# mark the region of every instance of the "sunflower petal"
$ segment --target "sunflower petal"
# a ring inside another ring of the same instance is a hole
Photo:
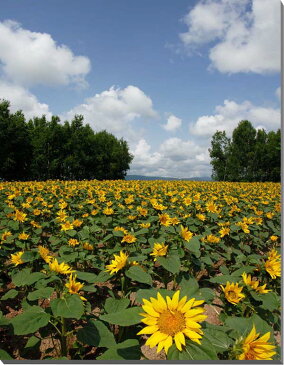
[[[152,334],[158,331],[159,329],[157,325],[152,325],[154,326],[147,326],[141,330],[141,331],[137,333],[137,335],[148,334]]]

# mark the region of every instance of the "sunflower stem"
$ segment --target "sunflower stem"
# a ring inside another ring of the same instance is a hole
[[[66,327],[66,319],[62,317],[61,318],[62,329],[61,334],[61,355],[65,357],[67,356],[67,344]]]

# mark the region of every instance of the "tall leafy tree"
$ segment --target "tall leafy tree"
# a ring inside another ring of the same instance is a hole
[[[230,179],[233,181],[237,180],[240,181],[253,181],[253,170],[254,166],[253,164],[255,143],[256,131],[250,122],[246,120],[242,120],[234,130],[232,136],[231,150],[229,160]]]
[[[22,112],[10,113],[9,102],[4,101],[0,103],[0,178],[7,180],[20,180],[73,179],[123,179],[125,176],[133,157],[129,152],[127,142],[122,139],[118,140],[115,136],[105,131],[95,133],[89,125],[84,124],[83,116],[76,114],[71,122],[61,123],[59,117],[53,116],[49,122],[45,116],[35,117],[27,122]]]
[[[281,138],[280,129],[276,132],[272,131],[268,133],[264,130],[256,130],[249,121],[243,119],[233,131],[231,140],[227,138],[225,132],[217,131],[213,136],[211,142],[211,147],[209,150],[213,169],[212,178],[216,180],[239,181],[280,181],[280,168]]]
[[[125,179],[126,173],[133,158],[133,156],[129,153],[128,148],[127,142],[122,139],[118,140],[111,134],[105,131],[102,131],[95,134],[93,149],[94,147],[94,155],[96,172],[95,175],[97,179]]]
[[[15,113],[10,113],[10,106],[9,102],[4,100],[5,101],[0,102],[0,177],[7,180],[24,180],[28,173],[30,162],[30,149],[31,149],[28,130],[23,113],[20,110]]]
[[[230,139],[226,135],[225,131],[217,131],[213,136],[211,142],[211,149],[210,147],[209,152],[211,159],[211,164],[213,168],[212,175],[212,179],[222,181],[227,180],[228,176],[228,161],[230,146]]]
[[[281,177],[281,133],[279,128],[276,132],[272,131],[269,132],[267,136],[267,164],[269,167],[268,171],[269,171],[267,180],[272,181],[280,181]]]

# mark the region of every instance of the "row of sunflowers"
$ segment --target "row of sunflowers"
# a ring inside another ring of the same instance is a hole
[[[0,182],[0,268],[0,307],[1,359],[34,359],[157,360],[280,360],[280,287],[281,267],[280,244],[280,183],[241,183],[174,181],[95,181]]]

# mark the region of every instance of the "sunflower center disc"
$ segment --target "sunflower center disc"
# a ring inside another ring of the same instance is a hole
[[[161,314],[158,320],[158,324],[160,331],[164,333],[172,336],[179,332],[185,328],[185,320],[184,315],[180,312],[175,310],[173,311],[168,310],[161,313]]]
[[[231,291],[228,293],[231,299],[237,299],[237,294],[233,291]]]

